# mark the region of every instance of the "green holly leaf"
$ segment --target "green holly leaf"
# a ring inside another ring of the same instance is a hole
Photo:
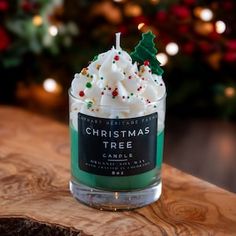
[[[163,70],[160,66],[161,63],[156,59],[157,50],[155,47],[154,41],[155,35],[150,31],[146,33],[143,33],[142,35],[142,39],[135,48],[135,49],[130,55],[133,61],[135,62],[135,61],[139,63],[139,64],[143,64],[145,62],[143,61],[147,61],[151,64],[149,65],[153,73],[158,75],[162,75],[164,71]]]

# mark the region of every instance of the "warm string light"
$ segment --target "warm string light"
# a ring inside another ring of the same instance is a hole
[[[42,25],[43,21],[42,17],[39,15],[37,15],[33,17],[32,20],[32,21],[35,26],[39,26]]]
[[[48,30],[50,35],[55,37],[58,33],[58,28],[56,26],[52,25],[53,26],[50,26]]]
[[[61,85],[56,82],[53,78],[47,78],[43,83],[43,87],[45,90],[46,91],[50,93],[53,93],[57,94],[61,93],[62,89]]]
[[[210,9],[206,8],[205,8],[201,10],[199,16],[201,20],[206,21],[211,21],[213,17],[213,13]]]
[[[200,15],[203,8],[201,7],[195,7],[193,11],[194,15],[199,18],[200,18]]]
[[[143,23],[139,23],[137,28],[139,29],[137,30],[141,30],[145,25],[145,23],[141,22]]]
[[[176,55],[178,53],[179,49],[178,45],[176,43],[172,42],[168,43],[166,46],[166,50],[167,54],[171,55],[172,56]]]
[[[220,34],[224,33],[226,29],[226,24],[222,21],[220,20],[215,23],[216,31],[216,32]]]
[[[207,36],[208,35],[214,31],[214,25],[210,22],[200,22],[200,21],[196,23],[194,28],[197,33],[203,35]]]
[[[235,91],[236,93],[235,88],[231,87],[226,87],[224,91],[226,97],[231,98],[235,96]]]
[[[163,66],[167,64],[168,60],[168,56],[164,53],[158,53],[156,56],[157,60],[162,64],[159,65]]]
[[[158,4],[160,1],[161,0],[150,0],[150,3],[154,5]]]
[[[125,7],[125,11],[124,9],[125,15],[132,17],[136,17],[141,15],[142,13],[142,9],[139,5],[131,3],[128,3]]]

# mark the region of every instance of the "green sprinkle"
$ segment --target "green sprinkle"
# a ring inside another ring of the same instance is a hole
[[[93,78],[93,75],[89,76],[92,78]]]
[[[118,53],[119,54],[121,54],[120,50]]]
[[[157,108],[156,104],[155,106],[154,104],[154,108]]]
[[[127,100],[128,99],[131,97],[127,96]]]
[[[115,62],[116,61],[113,61],[113,65]]]
[[[103,80],[105,78],[102,77],[99,79]]]
[[[92,86],[93,85],[89,82],[87,82],[86,85],[87,88],[91,88]]]
[[[133,96],[135,94],[132,93],[129,95]]]
[[[87,77],[89,77],[89,74],[87,74]]]
[[[98,58],[97,54],[95,57],[94,55],[93,61],[96,61]]]
[[[92,107],[93,103],[94,102],[90,101],[87,103],[87,107],[88,109]]]

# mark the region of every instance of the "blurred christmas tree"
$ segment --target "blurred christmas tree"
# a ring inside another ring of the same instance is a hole
[[[48,74],[47,68],[58,64],[59,60],[55,60],[61,52],[71,45],[71,38],[78,33],[77,26],[72,22],[65,23],[63,19],[63,2],[59,0],[48,1],[44,0],[39,0],[35,1],[31,0],[15,0],[10,2],[5,0],[0,0],[0,18],[2,23],[0,25],[0,65],[2,85],[0,91],[0,98],[3,100],[12,99],[12,92],[15,92],[15,87],[19,81],[31,82],[32,79],[34,82],[41,81],[45,69]]]
[[[122,32],[122,43],[128,51],[132,51],[140,38],[140,33],[150,30],[157,36],[155,42],[158,48],[157,58],[165,69],[164,77],[168,88],[168,103],[169,112],[180,114],[201,115],[208,115],[236,119],[236,113],[236,75],[235,71],[236,59],[236,28],[235,1],[231,0],[222,1],[218,0],[207,1],[195,0],[149,0],[145,1],[109,0],[98,1],[80,0],[67,0],[63,3],[57,0],[52,1],[40,0],[17,0],[14,4],[4,0],[0,0],[0,11],[1,17],[0,34],[1,70],[5,72],[14,69],[12,77],[16,79],[14,83],[19,83],[19,80],[28,80],[31,84],[37,80],[42,83],[48,77],[53,77],[59,85],[64,87],[65,92],[69,86],[74,72],[78,72],[84,66],[97,54],[110,48],[114,40],[114,33],[118,31]],[[15,71],[19,70],[23,76],[16,78]],[[8,80],[4,76],[2,80]]]

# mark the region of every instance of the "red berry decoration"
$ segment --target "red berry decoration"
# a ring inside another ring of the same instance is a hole
[[[187,54],[192,54],[195,49],[195,47],[194,42],[188,42],[182,45],[182,51]]]
[[[115,61],[118,61],[119,60],[119,56],[117,54],[114,58]]]
[[[0,52],[5,50],[9,47],[10,43],[10,39],[5,29],[0,26]]]
[[[226,43],[226,47],[230,50],[236,51],[236,40],[234,39],[230,39],[232,40],[228,40]]]
[[[80,91],[79,94],[80,97],[83,97],[85,95],[84,91]]]
[[[229,52],[231,51],[227,52],[226,53],[223,58],[224,60],[225,61],[231,63],[236,61],[236,52]]]
[[[196,0],[184,0],[183,2],[188,5],[194,5],[196,2]]]
[[[158,22],[162,22],[166,21],[168,16],[167,15],[166,11],[161,10],[157,12],[155,17]]]
[[[188,25],[180,25],[177,29],[179,33],[184,34],[188,33],[190,30]]]
[[[191,14],[191,13],[188,7],[180,5],[175,5],[172,7],[172,11],[174,15],[178,18],[182,20],[186,20],[186,19],[190,18]]]
[[[3,12],[7,11],[9,7],[9,3],[8,2],[4,0],[0,0],[0,11],[4,11]]]
[[[147,60],[145,60],[144,63],[145,66],[149,66],[150,64],[151,63]]]

